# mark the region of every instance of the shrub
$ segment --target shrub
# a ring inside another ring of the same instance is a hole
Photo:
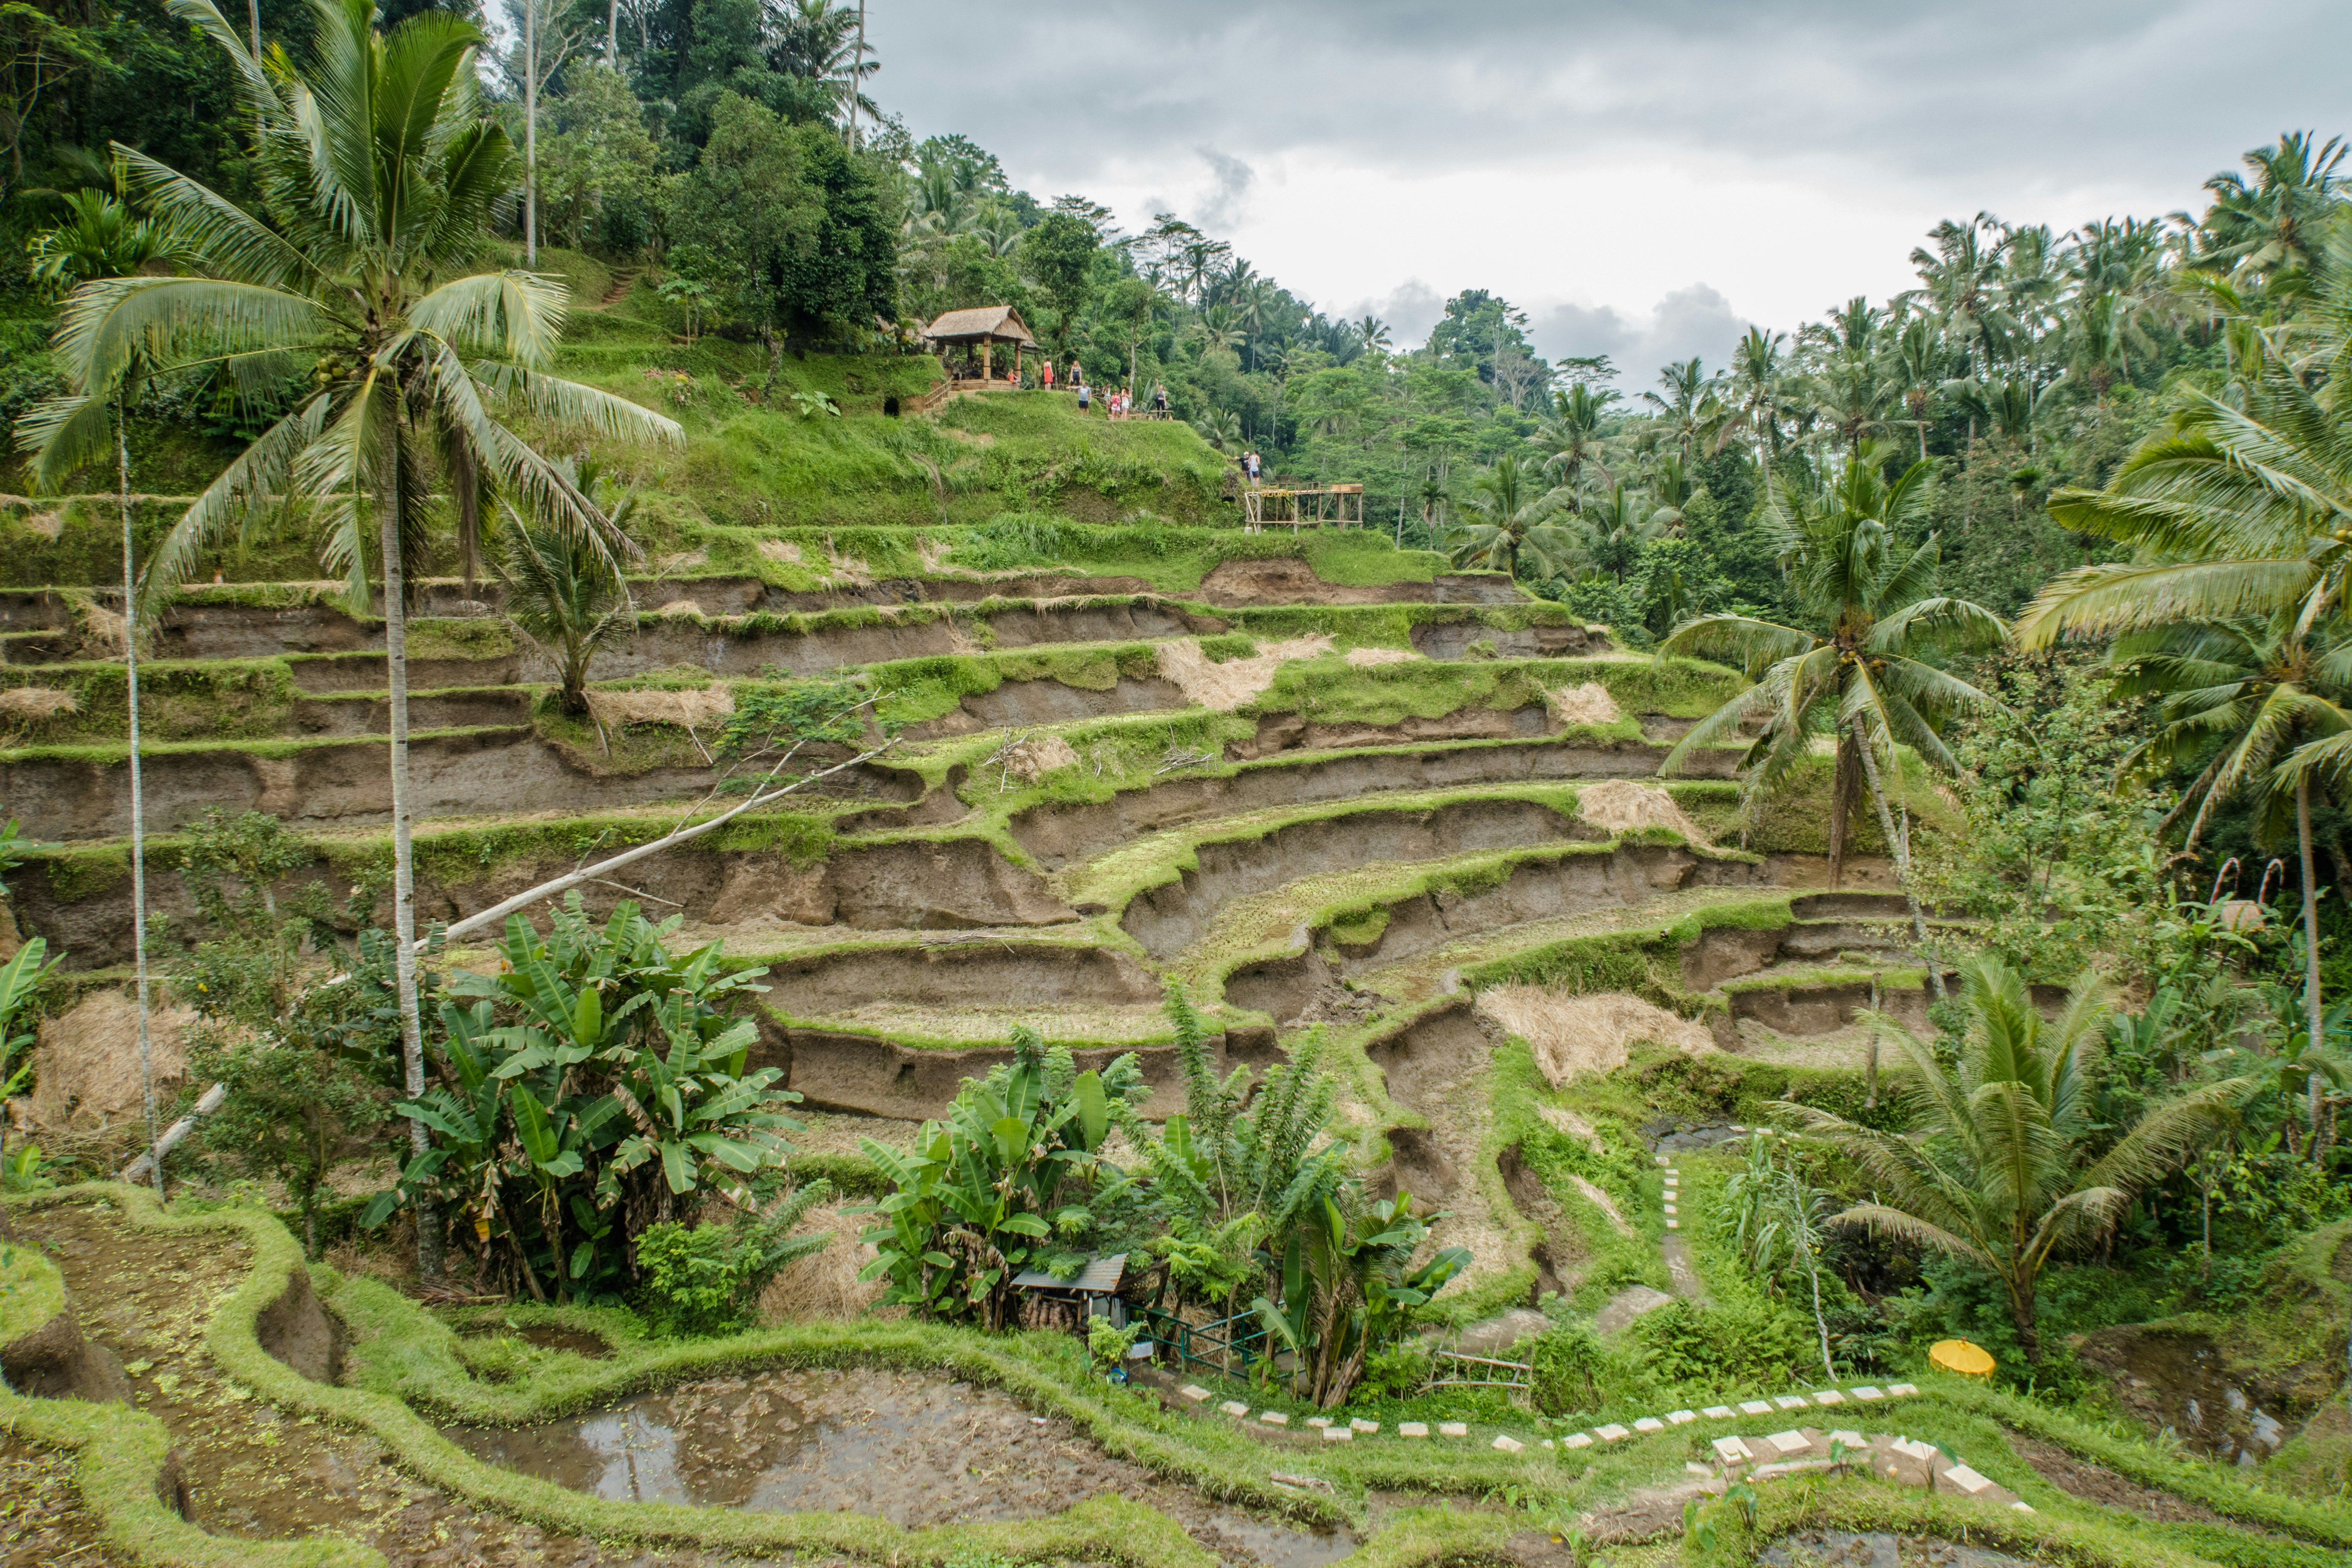
[[[785,1265],[824,1247],[831,1233],[795,1236],[790,1233],[808,1209],[832,1194],[831,1184],[820,1180],[796,1190],[766,1219],[688,1226],[669,1221],[648,1226],[636,1238],[636,1265],[640,1285],[635,1304],[655,1334],[670,1338],[720,1335],[749,1326],[759,1294]]]

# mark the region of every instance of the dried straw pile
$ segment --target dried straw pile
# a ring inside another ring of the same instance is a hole
[[[1214,710],[1232,711],[1258,696],[1272,685],[1282,664],[1330,652],[1332,645],[1329,637],[1319,635],[1263,645],[1255,656],[1216,664],[1202,652],[1197,639],[1188,638],[1159,643],[1156,655],[1160,674],[1178,686],[1190,700]]]
[[[675,726],[692,730],[707,727],[733,711],[732,689],[722,684],[699,689],[681,690],[635,689],[589,689],[587,699],[591,718],[609,731],[630,725],[652,724]]]
[[[1356,668],[1366,668],[1412,661],[1422,657],[1412,650],[1385,647],[1359,647],[1349,651],[1345,657],[1347,664]]]
[[[59,714],[73,714],[79,711],[77,700],[72,692],[39,687],[21,687],[0,690],[0,726],[35,723]]]
[[[1612,780],[1583,785],[1578,792],[1579,815],[1586,823],[1614,835],[1659,827],[1674,831],[1694,845],[1710,847],[1706,835],[1684,813],[1666,790],[1626,780]]]
[[[1528,984],[1493,987],[1478,994],[1477,1009],[1500,1027],[1528,1041],[1539,1068],[1555,1087],[1583,1074],[1605,1074],[1626,1063],[1633,1044],[1644,1041],[1675,1046],[1694,1056],[1715,1049],[1707,1029],[1629,994],[1617,993],[1575,995]]]
[[[36,1125],[47,1128],[91,1129],[143,1115],[144,1097],[139,1056],[136,1005],[123,991],[94,991],[70,1011],[40,1024],[36,1057],[36,1085],[29,1108]],[[167,1104],[185,1075],[183,1032],[197,1019],[193,1011],[159,1006],[151,1012],[149,1025],[151,1060],[160,1104]]]
[[[1040,778],[1057,770],[1076,765],[1080,759],[1066,740],[1056,733],[1027,733],[1004,744],[984,764],[1002,768],[1006,775],[1025,784],[1033,784]]]
[[[1564,725],[1602,725],[1617,721],[1622,715],[1606,687],[1598,682],[1588,682],[1579,686],[1544,692],[1546,704],[1554,721]]]

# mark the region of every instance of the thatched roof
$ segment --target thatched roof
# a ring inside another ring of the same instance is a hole
[[[923,337],[933,342],[1012,342],[1035,348],[1036,341],[1014,308],[1008,304],[948,310],[924,329]]]

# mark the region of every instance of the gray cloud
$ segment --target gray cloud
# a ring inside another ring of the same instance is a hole
[[[1198,226],[1213,234],[1229,231],[1242,221],[1245,198],[1255,180],[1255,172],[1247,163],[1208,147],[1199,148],[1199,156],[1208,164],[1213,181],[1209,193],[1195,203],[1190,218]]]
[[[1645,384],[1652,367],[1699,356],[1710,369],[1721,369],[1728,363],[1731,348],[1748,325],[1720,291],[1700,282],[1666,294],[1646,318],[1632,317],[1612,308],[1564,304],[1532,312],[1528,334],[1538,353],[1551,360],[1609,354],[1622,374],[1622,384],[1635,388]]]
[[[961,130],[1004,152],[1012,164],[1059,171],[1063,184],[1124,160],[1156,161],[1207,142],[1253,159],[1287,147],[1319,146],[1419,170],[1551,159],[1571,150],[1688,148],[1749,160],[1792,160],[1935,180],[2000,174],[1992,192],[2134,181],[2177,189],[2293,124],[2340,125],[2352,105],[2341,62],[2352,43],[2352,9],[2328,0],[1987,0],[1963,7],[1897,9],[1857,0],[1659,0],[1637,8],[1591,0],[1486,0],[1476,7],[1389,0],[1291,0],[1280,6],[1207,0],[1179,7],[1104,6],[1097,0],[901,0],[874,8],[870,23],[886,66],[877,90],[920,131]],[[2214,70],[2216,38],[2294,40],[2264,51],[2262,71]],[[1007,81],[1027,81],[1043,60],[1054,62],[1044,95]]]

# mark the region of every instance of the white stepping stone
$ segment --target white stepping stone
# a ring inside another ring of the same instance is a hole
[[[1321,1439],[1326,1442],[1351,1442],[1355,1435],[1349,1428],[1334,1426],[1328,1426],[1320,1430]]]
[[[1676,1426],[1692,1423],[1698,1419],[1697,1414],[1688,1409],[1669,1412],[1664,1419],[1667,1423]]]
[[[2021,1500],[2011,1502],[2011,1507],[2012,1510],[2029,1514],[2034,1513],[2036,1510],[2029,1504]]]
[[[1496,1450],[1507,1453],[1517,1453],[1523,1450],[1525,1444],[1519,1440],[1507,1435],[1498,1435],[1493,1441],[1491,1447]]]
[[[1743,1439],[1735,1436],[1713,1439],[1712,1447],[1719,1460],[1727,1466],[1746,1464],[1751,1457]]]
[[[1749,1415],[1769,1415],[1773,1413],[1773,1406],[1769,1402],[1759,1400],[1743,1401],[1738,1406],[1739,1413]]]
[[[1349,1429],[1357,1433],[1370,1435],[1378,1433],[1381,1429],[1381,1423],[1360,1418],[1353,1418],[1349,1423]]]
[[[1635,1432],[1645,1433],[1664,1430],[1665,1424],[1660,1418],[1647,1416],[1637,1419],[1633,1425],[1633,1428]]]
[[[1430,1429],[1424,1422],[1403,1422],[1397,1426],[1397,1436],[1406,1438],[1420,1439],[1428,1437]]]
[[[1712,1477],[1714,1472],[1706,1466],[1696,1461],[1685,1461],[1685,1466],[1686,1473],[1703,1477]]]
[[[1982,1492],[1993,1485],[1990,1479],[1965,1464],[1956,1464],[1944,1472],[1943,1479],[1961,1490],[1964,1494],[1972,1496]]]
[[[1250,1407],[1245,1404],[1236,1401],[1222,1402],[1218,1408],[1223,1413],[1238,1418],[1247,1416]]]
[[[1675,1218],[1670,1217],[1665,1220],[1665,1227],[1669,1230],[1679,1230],[1679,1221]]]
[[[1556,1445],[1553,1439],[1548,1437],[1541,1440],[1539,1447],[1548,1451],[1555,1450]]]
[[[1746,1133],[1748,1130],[1746,1126],[1739,1124],[1732,1124],[1730,1130],[1737,1133]]]
[[[1937,1456],[1937,1451],[1933,1445],[1908,1439],[1907,1437],[1898,1437],[1892,1446],[1895,1450],[1922,1462],[1932,1462]]]
[[[1875,1386],[1864,1385],[1853,1388],[1851,1392],[1853,1399],[1864,1402],[1874,1402],[1883,1400],[1885,1396],[1883,1390]]]
[[[1717,1405],[1704,1408],[1701,1414],[1706,1417],[1711,1419],[1727,1419],[1733,1417],[1735,1414],[1732,1408],[1727,1405]]]
[[[1459,1422],[1449,1422],[1440,1424],[1439,1433],[1442,1437],[1467,1437],[1467,1424]]]
[[[1265,1411],[1258,1417],[1261,1423],[1276,1426],[1286,1426],[1290,1421],[1287,1414],[1276,1411]]]
[[[1210,1396],[1210,1391],[1196,1385],[1186,1384],[1180,1388],[1179,1394],[1189,1402],[1197,1403],[1207,1400]]]
[[[1861,1433],[1843,1429],[1832,1431],[1830,1437],[1832,1442],[1843,1444],[1849,1452],[1868,1447],[1867,1440]]]
[[[1308,1428],[1318,1429],[1329,1427],[1332,1424],[1329,1418],[1318,1415],[1305,1418],[1303,1425]]]
[[[1764,1439],[1765,1443],[1780,1454],[1784,1456],[1811,1450],[1811,1442],[1800,1432],[1793,1429],[1769,1435]]]
[[[1889,1397],[1905,1397],[1917,1394],[1919,1389],[1915,1385],[1906,1383],[1888,1385],[1885,1392]]]
[[[1595,1436],[1604,1442],[1614,1442],[1627,1438],[1632,1435],[1629,1429],[1623,1426],[1613,1423],[1598,1426],[1593,1429]]]
[[[1663,1206],[1664,1213],[1668,1215],[1675,1215],[1678,1212],[1675,1205],[1672,1203],[1665,1203]]]
[[[1774,1397],[1773,1403],[1780,1408],[1785,1410],[1808,1408],[1811,1402],[1802,1395],[1785,1394]]]
[[[1657,1164],[1662,1167],[1668,1165],[1668,1157],[1664,1155],[1659,1155],[1654,1157]]]
[[[1665,1186],[1672,1187],[1678,1185],[1678,1173],[1669,1173],[1663,1177]]]
[[[1561,1445],[1564,1448],[1576,1449],[1591,1447],[1594,1440],[1590,1435],[1579,1431],[1561,1439]]]
[[[1833,1389],[1816,1392],[1812,1396],[1815,1404],[1822,1406],[1832,1406],[1844,1404],[1844,1395],[1839,1391]]]

